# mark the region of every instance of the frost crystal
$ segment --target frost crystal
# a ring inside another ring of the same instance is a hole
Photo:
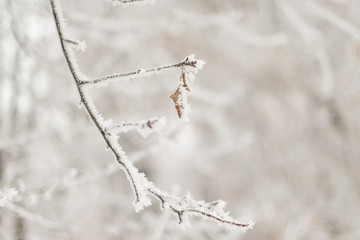
[[[12,201],[18,193],[14,188],[11,188],[1,193],[0,194],[0,207],[4,207],[5,206],[7,202]]]
[[[192,73],[197,74],[198,70],[201,70],[206,62],[202,60],[196,59],[195,58],[195,54],[188,55],[190,56],[185,57],[184,62],[187,63],[185,64],[190,66],[193,68],[188,68],[186,69],[187,71]]]
[[[166,120],[165,116],[160,118],[152,118],[138,122],[130,123],[121,122],[115,125],[110,126],[105,128],[109,134],[115,134],[126,133],[129,131],[133,130],[137,130],[140,135],[145,138],[149,136],[151,133],[155,132],[159,132],[166,127]]]
[[[86,42],[84,41],[82,41],[77,44],[75,49],[78,51],[81,50],[81,51],[85,51],[87,47]]]
[[[188,219],[189,216],[199,216],[203,218],[217,223],[220,225],[228,226],[241,227],[243,231],[245,231],[252,228],[255,223],[251,221],[247,223],[241,223],[229,216],[229,212],[225,211],[225,207],[226,203],[224,201],[220,200],[209,203],[201,200],[194,200],[191,194],[187,193],[184,197],[180,197],[174,196],[160,189],[151,184],[151,188],[149,191],[159,198],[162,203],[162,208],[165,209],[171,210],[176,213],[179,219],[179,225],[183,228],[190,226]]]
[[[155,2],[155,0],[108,0],[111,1],[114,7],[118,5],[128,6],[126,5],[130,4],[154,4]]]
[[[141,136],[145,138],[154,132],[159,132],[166,127],[166,119],[167,118],[163,117],[159,119],[158,118],[154,118],[147,120],[142,121],[141,127],[138,127],[137,130]]]

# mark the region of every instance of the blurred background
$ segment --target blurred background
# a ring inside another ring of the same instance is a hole
[[[244,221],[252,219],[256,221],[254,229],[244,233],[240,230],[227,230],[201,218],[192,218],[192,228],[184,230],[177,226],[177,217],[170,212],[161,211],[157,200],[153,198],[153,205],[137,214],[132,206],[133,195],[125,176],[106,147],[102,138],[83,110],[78,108],[79,96],[62,53],[48,0],[3,0],[0,4],[0,191],[16,188],[18,196],[0,209],[0,239],[72,239],[141,239],[148,240],[165,239],[180,240],[243,239],[317,239],[360,240],[360,160],[360,16],[360,2],[356,0],[310,0],[306,1],[284,0],[215,0],[189,1],[156,0],[155,4],[130,4],[115,7],[107,1],[61,0],[66,24],[66,32],[76,40],[85,40],[87,51],[77,51],[77,57],[82,71],[90,78],[180,62],[185,57],[193,53],[207,62],[192,85],[190,123],[181,122],[169,97],[177,88],[181,70],[173,69],[144,78],[118,82],[90,89],[90,94],[104,117],[116,121],[136,121],[165,115],[168,127],[161,133],[144,138],[134,131],[121,136],[120,143],[136,166],[161,188],[181,196],[190,191],[196,199],[211,201],[221,198],[227,201],[230,215]]]

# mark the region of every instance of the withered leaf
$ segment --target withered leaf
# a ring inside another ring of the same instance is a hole
[[[180,80],[181,80],[179,85],[177,89],[170,97],[174,103],[179,118],[182,119],[187,118],[183,115],[187,114],[184,111],[185,108],[187,103],[187,96],[190,91],[190,89],[187,84],[186,79],[185,72],[182,72],[182,74]]]

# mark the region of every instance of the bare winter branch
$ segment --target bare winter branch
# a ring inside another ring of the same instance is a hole
[[[80,80],[80,85],[102,83],[110,80],[119,79],[127,79],[138,78],[151,75],[151,74],[155,73],[159,73],[163,71],[168,69],[179,68],[183,68],[188,66],[194,68],[195,68],[199,65],[198,62],[200,60],[195,60],[189,61],[189,59],[186,59],[181,62],[174,64],[162,66],[154,67],[156,68],[142,69],[138,69],[138,70],[125,73],[118,73],[111,75],[99,78],[92,80]]]
[[[105,129],[102,125],[103,120],[92,101],[86,95],[80,83],[80,74],[77,70],[78,68],[76,62],[72,59],[71,55],[72,55],[71,49],[68,48],[66,44],[63,29],[63,22],[61,10],[59,4],[54,0],[50,0],[52,10],[56,25],[62,48],[66,61],[74,79],[76,83],[79,94],[82,102],[87,112],[97,128],[103,137],[107,145],[112,151],[114,154],[116,159],[123,169],[127,176],[134,192],[135,198],[135,205],[142,203],[142,205],[138,208],[141,209],[145,206],[150,204],[150,200],[147,199],[146,195],[144,196],[143,190],[139,190],[139,188],[143,188],[139,180],[137,182],[134,176],[139,174],[137,169],[133,167],[133,166],[126,156],[117,142],[117,139],[107,135]],[[143,179],[140,176],[139,179]],[[141,199],[144,197],[144,200]]]
[[[145,0],[112,0],[113,2],[124,3],[141,2]]]
[[[195,73],[202,68],[204,62],[194,58],[194,55],[187,57],[180,63],[144,70],[138,70],[133,72],[122,74],[117,74],[97,79],[90,81],[85,78],[78,67],[71,48],[68,48],[67,43],[74,44],[66,38],[63,28],[64,26],[60,7],[56,0],[50,0],[51,6],[63,52],[65,59],[74,79],[82,102],[91,120],[95,125],[105,141],[107,146],[112,152],[128,178],[135,196],[134,208],[137,212],[152,203],[146,194],[149,193],[155,196],[162,202],[162,206],[178,214],[180,223],[184,223],[184,216],[198,215],[222,224],[226,224],[241,227],[245,230],[252,227],[252,223],[244,224],[240,223],[228,216],[228,213],[224,211],[225,204],[206,203],[202,201],[195,201],[189,194],[182,198],[170,195],[156,187],[152,182],[148,181],[144,174],[139,172],[137,168],[132,164],[119,144],[116,136],[112,133],[116,130],[123,132],[130,129],[136,129],[140,132],[146,128],[151,131],[160,120],[152,119],[136,123],[123,123],[108,126],[107,121],[104,120],[89,96],[85,92],[84,85],[90,83],[96,83],[115,78],[132,76],[133,75],[141,76],[150,73],[159,72],[165,69],[181,67],[182,71],[181,83],[179,88],[183,87],[188,90],[188,81],[193,81]],[[180,98],[184,103],[184,97],[181,88],[177,96],[176,103]],[[177,113],[184,117],[187,106],[183,106]]]

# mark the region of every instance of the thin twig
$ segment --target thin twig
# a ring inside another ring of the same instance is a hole
[[[77,45],[80,43],[74,40],[66,39],[63,40],[66,42],[71,43]]]
[[[162,66],[154,67],[156,68],[142,69],[138,69],[138,70],[125,73],[118,73],[103,77],[92,80],[80,80],[80,84],[82,85],[87,84],[94,84],[107,81],[108,80],[112,80],[118,78],[125,78],[130,77],[134,78],[137,77],[141,77],[149,74],[150,73],[158,73],[162,71],[167,69],[178,68],[182,68],[186,66],[195,67],[196,67],[196,63],[197,62],[184,60],[184,61],[174,64]]]
[[[136,202],[140,201],[138,190],[138,186],[136,185],[132,175],[130,172],[129,168],[126,163],[122,159],[124,155],[122,152],[118,151],[109,138],[104,129],[100,123],[101,121],[100,117],[96,113],[96,109],[90,105],[88,100],[85,95],[82,87],[80,83],[80,79],[73,62],[71,59],[69,52],[72,50],[67,48],[63,31],[59,14],[61,12],[60,8],[55,0],[50,0],[52,11],[54,17],[57,30],[61,44],[62,50],[66,61],[72,75],[74,79],[80,96],[81,101],[85,107],[86,110],[92,120],[104,139],[107,145],[111,150],[115,156],[115,157],[118,162],[123,168],[130,181],[131,184],[134,191]]]
[[[112,2],[125,3],[140,2],[145,1],[143,0],[112,0]]]
[[[159,71],[170,68],[179,67],[184,71],[186,66],[190,66],[194,68],[195,74],[205,62],[194,60],[193,56],[189,56],[182,62],[176,64],[145,70],[139,70],[135,72],[114,75],[90,81],[85,79],[81,80],[82,75],[72,55],[72,49],[67,47],[62,26],[62,15],[61,10],[56,0],[50,0],[51,6],[62,48],[67,64],[75,81],[81,100],[87,112],[104,139],[108,147],[113,153],[126,174],[133,189],[135,197],[135,208],[139,210],[151,204],[150,200],[147,198],[146,193],[150,193],[158,198],[161,202],[164,209],[169,209],[178,214],[180,223],[183,223],[183,214],[203,216],[219,223],[241,227],[245,230],[252,227],[252,223],[245,224],[239,223],[230,217],[223,209],[225,205],[217,202],[211,203],[206,203],[202,201],[195,201],[189,194],[182,198],[171,195],[158,188],[134,167],[123,151],[116,138],[111,131],[106,125],[104,121],[94,105],[84,91],[84,84],[99,82],[118,77],[140,74],[143,72],[147,73]],[[123,124],[118,127],[124,127]]]

